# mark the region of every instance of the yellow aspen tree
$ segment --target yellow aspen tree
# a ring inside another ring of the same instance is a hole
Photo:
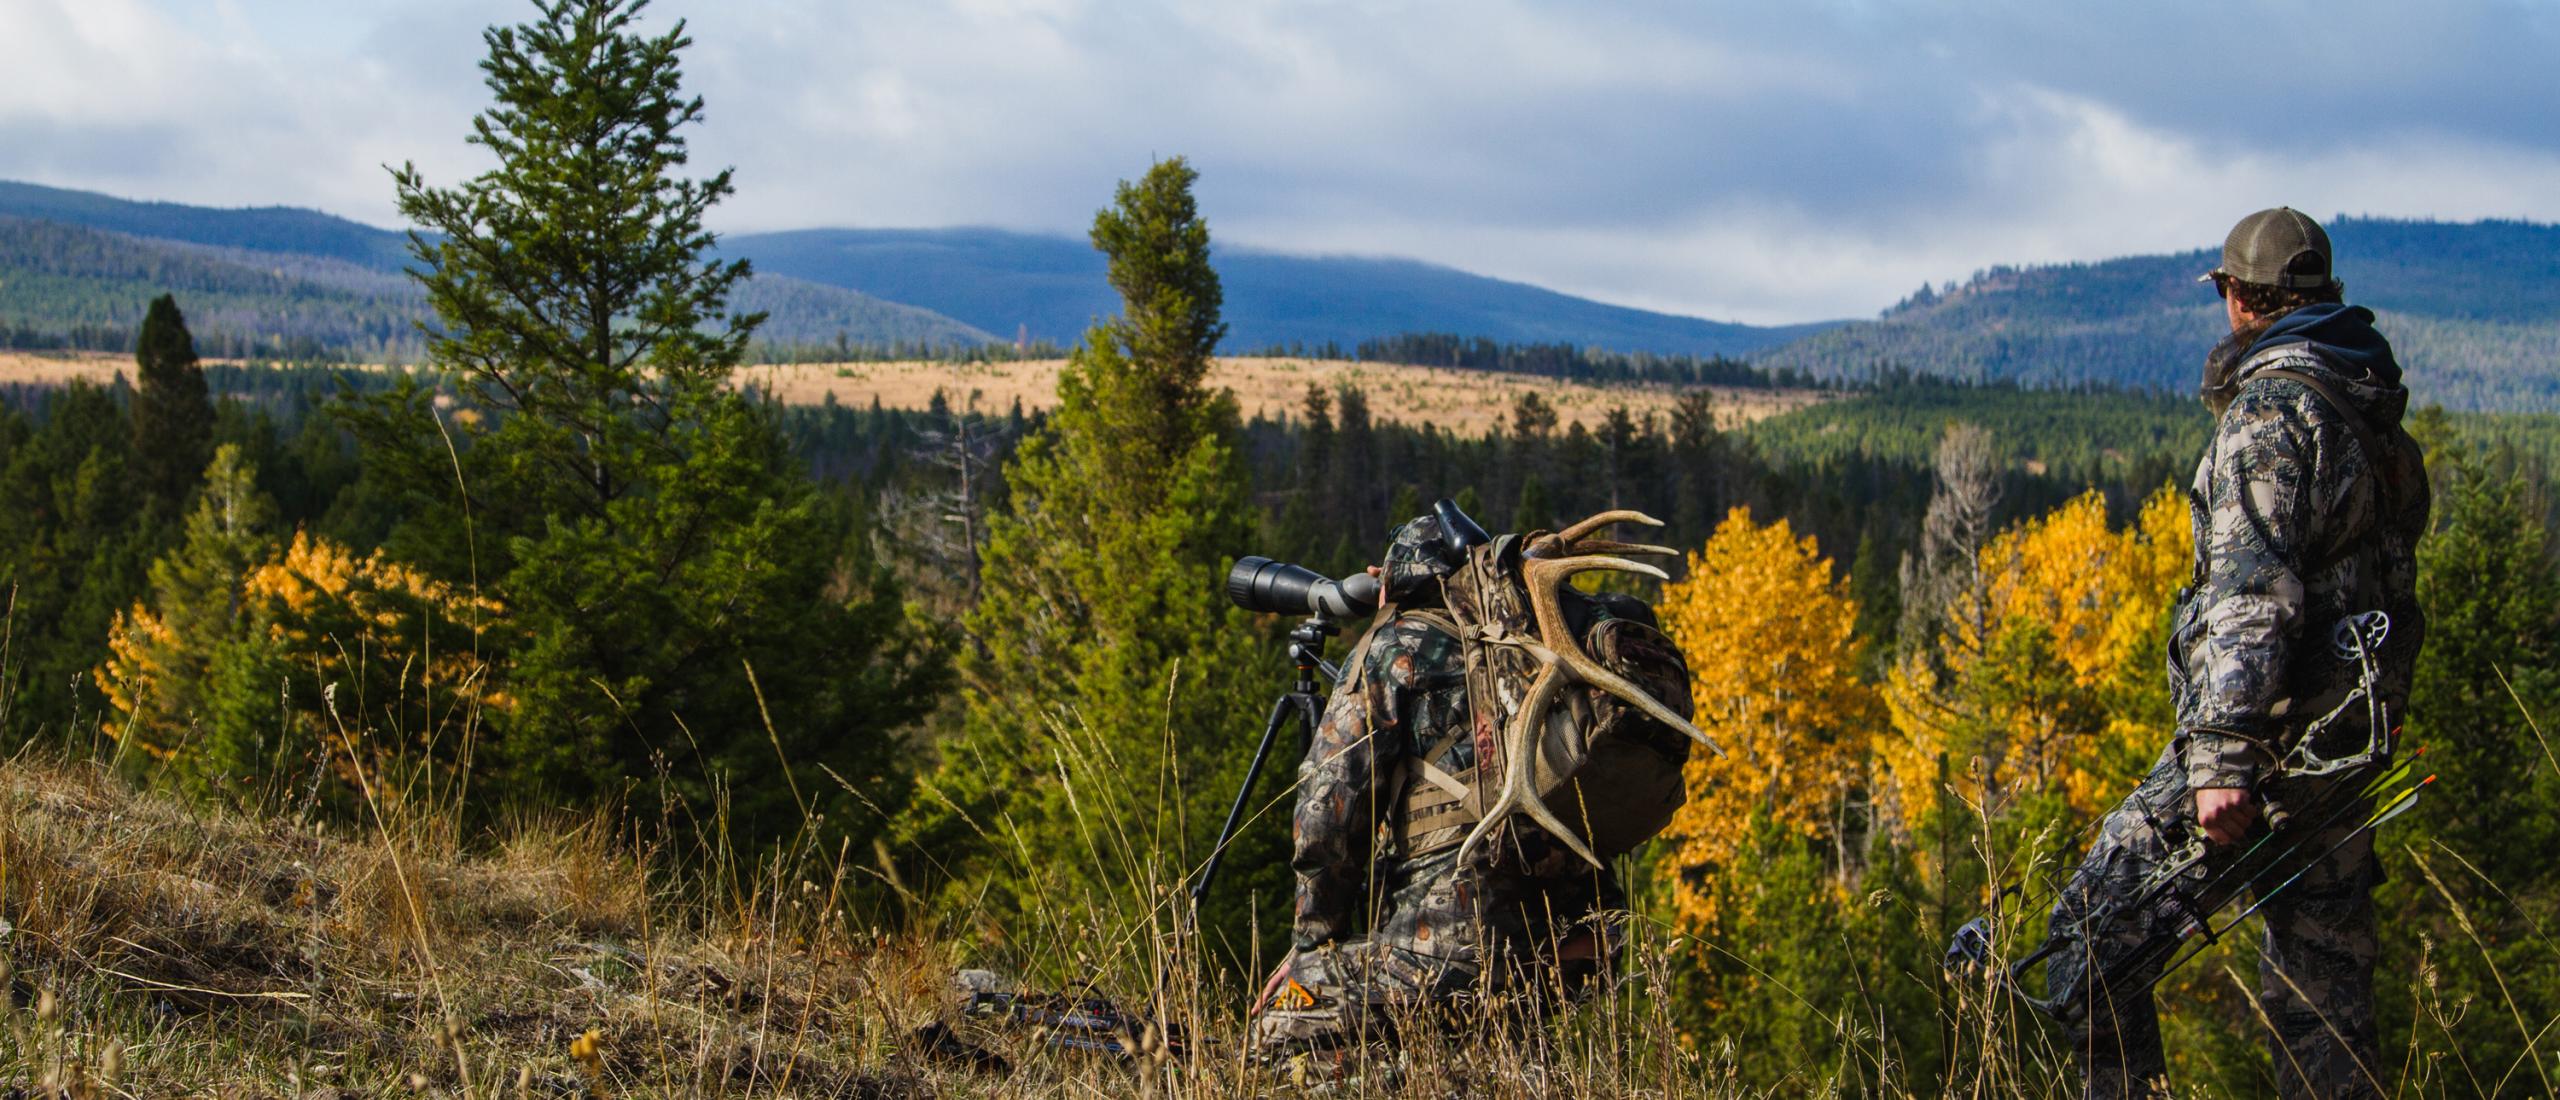
[[[1984,547],[1979,585],[1954,595],[1965,613],[1943,616],[1947,626],[1931,648],[1905,655],[1890,672],[1885,697],[1899,737],[1884,749],[1905,821],[1915,817],[1944,775],[1965,774],[1992,798],[2020,791],[2058,790],[2075,813],[2094,813],[2118,793],[2165,730],[2156,729],[2161,617],[2189,556],[2184,503],[2166,488],[2147,501],[2132,525],[2110,528],[2103,498],[2093,491],[1995,537]]]
[[[480,639],[503,618],[496,602],[462,593],[378,552],[362,555],[305,531],[222,586],[237,610],[221,638],[172,627],[188,620],[185,603],[164,590],[154,605],[138,605],[119,619],[96,678],[120,717],[110,717],[106,728],[145,754],[169,762],[177,780],[208,791],[233,790],[281,766],[300,774],[323,745],[328,765],[353,780],[346,753],[365,745],[367,769],[396,758],[467,755],[467,734],[485,714],[510,708],[513,700],[493,687]],[[184,714],[171,714],[162,700],[195,700]]]
[[[1686,930],[1709,928],[1717,917],[1713,875],[1734,864],[1757,820],[1809,839],[1834,836],[1844,799],[1862,777],[1869,733],[1882,725],[1883,713],[1873,690],[1857,678],[1856,605],[1811,536],[1797,537],[1786,521],[1755,524],[1747,508],[1736,508],[1688,561],[1687,579],[1666,588],[1659,609],[1664,629],[1678,642],[1690,666],[1697,721],[1720,740],[1727,754],[1694,753],[1687,768],[1688,801],[1663,835],[1675,921]]]

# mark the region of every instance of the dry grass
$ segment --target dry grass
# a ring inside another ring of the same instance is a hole
[[[1535,391],[1556,407],[1560,428],[1579,422],[1595,428],[1611,407],[1624,405],[1635,418],[1667,417],[1684,390],[1664,385],[1594,385],[1531,376],[1435,367],[1276,358],[1229,358],[1216,361],[1210,384],[1234,390],[1244,416],[1297,416],[1307,385],[1357,385],[1369,394],[1372,417],[1381,422],[1440,427],[1471,436],[1504,425],[1519,394]],[[846,406],[867,407],[875,398],[888,408],[927,409],[938,390],[956,407],[976,399],[981,409],[1002,413],[1018,400],[1031,411],[1053,407],[1061,359],[967,365],[924,361],[748,366],[738,378],[792,404],[818,404],[830,396]],[[0,383],[62,384],[76,379],[103,384],[134,369],[130,357],[99,353],[0,352]],[[1721,427],[1732,428],[1832,398],[1829,391],[1713,387]]]
[[[1052,906],[996,937],[939,934],[980,923],[965,911],[935,914],[915,933],[881,933],[844,903],[867,860],[805,840],[750,867],[680,871],[627,815],[533,817],[463,844],[432,802],[385,793],[377,825],[321,827],[281,813],[206,810],[134,788],[98,764],[17,761],[0,767],[0,1096],[447,1096],[1272,1097],[1304,1094],[1298,1070],[1249,1061],[1234,976],[1212,962],[1176,917],[1184,866],[1105,827],[1093,830],[1094,857],[1124,871],[1108,896]],[[1455,1039],[1415,1025],[1400,1053],[1331,1085],[1329,1095],[1371,1097],[2061,1096],[2073,1092],[2070,1071],[2044,1031],[1982,977],[1950,986],[1941,1023],[1950,1058],[1943,1084],[1908,1079],[1902,1051],[1931,1038],[1894,1034],[1860,989],[1792,990],[1831,1038],[1823,1050],[1740,1050],[1729,1037],[1681,1035],[1665,990],[1677,960],[1700,949],[1638,920],[1618,985],[1534,1023],[1492,1012],[1459,1020]],[[1117,1036],[1142,1053],[1127,1058],[1056,1048],[1035,1032],[963,1017],[956,971],[991,964],[1019,972],[1076,975],[1147,1022]],[[1147,777],[1068,761],[1065,774],[1095,807],[1134,795]],[[2429,1067],[2466,1008],[2430,996]],[[2395,1096],[2461,1095],[2459,1081],[2432,1069],[2396,1083]],[[1796,1067],[1767,1093],[1742,1084],[1746,1067]],[[2508,1005],[2520,1028],[2548,1027],[2549,1007]],[[2489,1066],[2484,1079],[2527,1081],[2530,1069]]]
[[[1579,421],[1594,428],[1612,406],[1625,405],[1634,417],[1667,416],[1684,391],[1670,386],[1584,384],[1531,376],[1436,367],[1280,358],[1221,358],[1211,370],[1210,385],[1232,389],[1245,416],[1297,416],[1308,384],[1359,386],[1369,395],[1372,416],[1381,422],[1438,426],[1471,436],[1506,423],[1515,400],[1524,392],[1537,392],[1557,408],[1559,427]],[[1019,399],[1029,411],[1052,407],[1062,359],[978,364],[907,362],[757,366],[743,369],[740,377],[793,403],[816,403],[831,395],[842,405],[868,405],[875,397],[888,408],[922,409],[938,390],[956,407],[976,399],[980,408],[1001,413]],[[1714,388],[1724,427],[1733,427],[1827,399],[1826,391]]]
[[[1027,940],[1079,943],[1100,987],[1159,1007],[1167,1029],[1125,1035],[1148,1054],[1130,1058],[1055,1049],[1035,1034],[961,1018],[952,974],[967,961],[955,941],[884,934],[850,923],[839,906],[848,868],[804,850],[773,855],[740,891],[651,872],[647,850],[615,838],[605,818],[528,822],[476,855],[459,851],[425,821],[352,835],[280,818],[205,811],[131,787],[95,764],[0,764],[0,893],[9,997],[0,1001],[0,1089],[16,1081],[52,1095],[445,1096],[893,1096],[1296,1095],[1293,1076],[1247,1063],[1230,992],[1181,935],[1091,912],[1066,913]],[[1712,1095],[1719,1065],[1672,1044],[1660,1010],[1633,996],[1573,1012],[1546,1043],[1515,1027],[1463,1044],[1416,1044],[1393,1075],[1351,1083],[1344,1095]]]
[[[35,352],[0,350],[0,384],[62,385],[74,381],[84,381],[102,385],[109,383],[120,373],[130,377],[135,366],[131,356],[89,352]]]
[[[642,850],[614,839],[606,819],[530,822],[483,854],[462,854],[430,828],[402,826],[396,812],[370,836],[350,836],[289,820],[197,811],[161,795],[137,793],[99,766],[14,764],[0,770],[0,897],[14,1002],[0,1040],[0,1080],[104,1087],[104,1051],[117,1050],[116,1087],[132,1094],[346,1095],[416,1088],[458,1096],[584,1093],[594,1085],[570,1046],[592,1029],[607,1093],[700,1096],[733,1089],[839,1096],[894,1086],[892,1036],[907,1022],[873,991],[903,964],[893,943],[818,936],[807,900],[769,907],[768,919],[718,923],[653,884]]]

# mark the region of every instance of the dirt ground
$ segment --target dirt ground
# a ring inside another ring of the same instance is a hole
[[[1374,420],[1441,427],[1471,436],[1503,423],[1520,393],[1535,390],[1556,407],[1560,427],[1579,421],[1594,426],[1611,406],[1623,404],[1638,418],[1669,413],[1682,391],[1670,386],[1581,384],[1528,376],[1435,367],[1286,358],[1222,358],[1213,367],[1211,383],[1233,389],[1245,417],[1296,415],[1310,381],[1330,389],[1346,382],[1366,390]],[[1062,359],[967,365],[921,361],[749,366],[738,377],[791,403],[816,404],[831,394],[840,405],[865,406],[876,398],[889,408],[926,408],[938,390],[958,408],[975,399],[983,410],[1002,412],[1018,399],[1031,411],[1053,405]],[[0,352],[0,382],[56,384],[79,378],[101,383],[132,370],[130,357],[105,354]],[[1722,426],[1734,427],[1827,399],[1821,391],[1715,388]]]

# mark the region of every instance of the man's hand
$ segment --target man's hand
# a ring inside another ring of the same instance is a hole
[[[2216,844],[2227,845],[2240,841],[2256,818],[2257,812],[2250,792],[2240,788],[2201,788],[2194,791],[2196,818],[2210,840]]]

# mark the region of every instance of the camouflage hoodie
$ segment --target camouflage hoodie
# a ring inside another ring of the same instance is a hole
[[[2429,500],[2421,454],[2399,425],[2408,399],[2390,349],[2364,308],[2320,303],[2282,314],[2262,332],[2234,334],[2207,359],[2205,397],[2219,418],[2190,490],[2196,568],[2173,621],[2168,670],[2190,787],[2253,787],[2312,721],[2338,707],[2357,682],[2356,666],[2332,652],[2331,631],[2347,615],[2382,609],[2392,624],[2383,644],[2381,695],[2396,722],[2425,630],[2415,596],[2415,547],[2428,522]],[[2301,381],[2266,375],[2272,369],[2317,377],[2351,408],[2338,408]],[[2361,417],[2372,455],[2347,417]]]

